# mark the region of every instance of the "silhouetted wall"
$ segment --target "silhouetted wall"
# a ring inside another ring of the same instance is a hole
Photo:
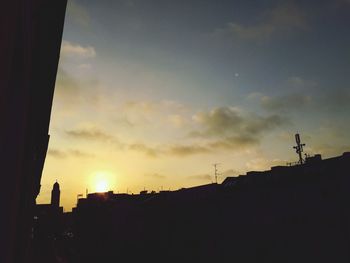
[[[66,5],[67,0],[9,0],[1,2],[0,15],[0,117],[1,127],[0,131],[1,169],[1,208],[0,241],[1,245],[0,262],[28,262],[28,251],[35,199],[40,189],[40,181],[49,139],[48,130],[62,35]]]

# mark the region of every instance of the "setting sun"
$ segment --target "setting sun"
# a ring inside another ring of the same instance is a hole
[[[107,192],[108,190],[108,183],[106,181],[100,180],[102,181],[98,181],[96,185],[96,192]]]
[[[95,173],[94,173],[91,179],[91,183],[92,189],[96,192],[106,192],[110,190],[113,190],[114,182],[114,175],[108,172],[97,172]]]

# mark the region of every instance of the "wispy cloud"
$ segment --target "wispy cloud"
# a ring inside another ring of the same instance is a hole
[[[294,111],[313,112],[317,111],[318,112],[328,113],[333,112],[348,112],[350,109],[350,91],[346,89],[335,89],[331,91],[325,91],[313,92],[311,96],[304,93],[288,93],[280,95],[270,96],[259,93],[252,93],[247,96],[247,99],[259,103],[262,108],[272,113],[282,113],[286,114]]]
[[[224,178],[231,176],[238,176],[239,174],[239,172],[233,169],[228,169],[221,173],[221,177]]]
[[[86,158],[90,158],[94,157],[94,155],[77,149],[64,150],[54,149],[49,149],[48,151],[48,155],[58,159],[64,159],[68,157]]]
[[[106,132],[97,128],[80,128],[82,129],[67,130],[65,133],[70,136],[76,138],[80,139],[93,140],[104,140],[102,141],[110,140],[114,139],[114,137]]]
[[[146,177],[148,177],[158,179],[165,179],[166,177],[167,176],[157,173],[149,173],[144,175]]]
[[[72,156],[80,158],[90,158],[94,157],[94,155],[80,150],[74,149],[72,149],[69,151]]]
[[[287,79],[286,83],[289,88],[300,90],[303,90],[317,87],[318,83],[316,81],[307,79],[300,77],[296,76],[292,76]]]
[[[174,145],[169,147],[166,152],[168,154],[182,157],[191,155],[207,153],[211,152],[210,148],[208,148],[205,146],[203,146],[194,144],[192,145]]]
[[[208,174],[200,174],[196,175],[192,175],[187,177],[192,180],[205,181],[209,182],[213,180],[213,176],[212,176]]]
[[[128,146],[128,150],[130,150],[138,152],[143,153],[148,156],[153,158],[160,157],[170,157],[168,156],[184,157],[194,155],[202,154],[206,154],[211,152],[211,149],[205,146],[204,146],[193,144],[181,145],[183,144],[163,145],[151,146],[144,143],[138,143],[134,144],[129,144]]]
[[[145,154],[150,157],[157,157],[161,151],[142,143],[136,143],[134,144],[130,144],[128,147],[129,151],[130,150],[141,152]]]
[[[70,74],[60,66],[59,65],[58,71],[56,84],[55,91],[55,96],[56,96],[61,99],[65,102],[65,104],[72,102],[76,100],[79,94],[79,90],[80,90],[78,81]]]
[[[62,56],[71,57],[90,58],[92,58],[96,56],[96,52],[94,47],[92,46],[82,46],[81,44],[69,42],[69,41],[64,40],[62,41],[61,50],[61,54]]]
[[[261,105],[264,109],[272,111],[288,111],[292,109],[299,109],[303,108],[311,103],[312,101],[311,97],[306,95],[300,94],[289,94],[282,96],[278,97],[274,97],[264,96],[260,98]]]
[[[63,151],[56,149],[49,149],[48,151],[48,155],[53,157],[55,158],[62,159],[67,157],[67,154]]]
[[[315,146],[308,149],[309,151],[310,152],[314,154],[320,154],[327,157],[336,156],[343,154],[345,152],[349,152],[350,150],[350,145],[349,143],[345,145],[334,145],[327,143],[317,143]]]
[[[296,4],[290,2],[290,3],[278,6],[264,12],[261,16],[260,22],[252,25],[246,25],[235,22],[226,23],[228,24],[223,28],[217,29],[214,33],[214,35],[225,36],[231,36],[238,37],[239,39],[256,41],[257,40],[267,40],[273,36],[273,35],[292,32],[296,30],[304,30],[308,28],[305,12],[299,8]]]
[[[75,22],[81,26],[85,27],[89,26],[91,19],[88,10],[83,6],[76,1],[74,0],[70,0],[69,2],[68,0],[67,11],[68,16],[72,18]]]

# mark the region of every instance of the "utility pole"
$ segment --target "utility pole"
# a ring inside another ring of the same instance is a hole
[[[215,182],[217,185],[218,181],[218,175],[219,175],[217,167],[219,167],[217,166],[221,164],[219,163],[214,163],[213,166],[214,166],[214,170]]]

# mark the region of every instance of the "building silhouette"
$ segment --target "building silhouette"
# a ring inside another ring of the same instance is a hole
[[[59,207],[60,201],[60,187],[57,181],[56,181],[53,186],[53,188],[51,192],[51,205],[55,207]]]
[[[79,255],[77,262],[112,262],[118,260],[128,262],[244,262],[334,262],[341,263],[349,262],[350,230],[350,178],[348,173],[350,166],[350,152],[340,156],[322,160],[321,155],[306,158],[302,164],[291,166],[276,166],[267,171],[252,171],[240,176],[226,178],[222,184],[211,184],[172,191],[168,191],[150,194],[143,191],[140,195],[118,194],[111,192],[90,194],[85,198],[81,198],[72,213],[72,229],[75,255]]]
[[[0,192],[0,207],[1,211],[0,228],[0,241],[1,247],[0,262],[18,263],[29,262],[30,254],[30,239],[35,207],[35,200],[40,190],[41,175],[46,155],[49,138],[48,134],[51,110],[61,44],[66,5],[66,0],[13,0],[1,2],[0,29],[0,118],[1,124],[0,135],[2,188]]]
[[[60,188],[58,182],[54,182],[51,194],[51,204],[37,204],[34,211],[33,223],[32,236],[32,261],[41,263],[42,262],[55,262],[56,253],[57,247],[57,241],[61,239],[63,233],[64,227],[64,218],[63,207],[59,207],[60,199]]]

